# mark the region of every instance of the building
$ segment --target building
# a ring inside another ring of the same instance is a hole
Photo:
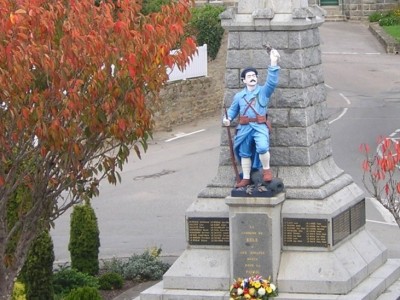
[[[327,13],[326,21],[360,20],[367,19],[370,14],[376,11],[381,11],[388,10],[392,8],[400,5],[400,0],[308,0],[309,6],[318,5],[325,9]],[[195,1],[198,5],[208,3],[213,4],[219,4],[229,6],[235,5],[237,2],[237,0],[197,0]]]

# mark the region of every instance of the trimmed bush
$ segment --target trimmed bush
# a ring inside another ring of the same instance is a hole
[[[121,289],[123,286],[124,281],[123,277],[119,274],[114,272],[108,272],[110,273],[106,273],[99,277],[99,288],[102,290],[110,290]]]
[[[207,43],[207,49],[208,57],[213,61],[216,57],[220,48],[224,30],[220,22],[219,15],[224,11],[224,7],[220,6],[204,5],[205,6],[197,7],[192,9],[192,19],[189,24],[189,34],[196,36],[198,46],[200,46]]]
[[[96,288],[90,287],[83,287],[72,290],[64,299],[65,300],[102,300],[101,296],[99,292]]]
[[[72,268],[85,273],[92,275],[98,274],[99,268],[99,263],[98,258],[100,243],[99,234],[99,230],[96,216],[94,210],[87,202],[86,204],[74,206],[74,208],[71,216],[70,231],[70,239],[68,248],[70,252]]]
[[[54,273],[53,278],[53,282],[54,292],[58,295],[65,295],[69,293],[74,289],[85,286],[92,287],[98,289],[99,285],[98,280],[96,277],[86,274],[70,268],[66,268]]]
[[[145,251],[144,253],[139,255],[135,254],[130,257],[127,261],[120,260],[115,258],[109,262],[105,262],[104,267],[108,272],[114,272],[122,275],[124,279],[131,280],[139,280],[143,281],[150,280],[157,280],[161,279],[163,275],[168,269],[170,265],[161,261],[159,257],[161,250],[162,249],[158,249],[158,251]]]
[[[52,240],[48,230],[43,232],[35,239],[30,248],[26,262],[21,273],[21,277],[25,285],[27,299],[53,299],[54,295],[53,284],[53,277],[54,249]]]

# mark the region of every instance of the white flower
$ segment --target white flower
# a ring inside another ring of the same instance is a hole
[[[261,296],[265,295],[266,291],[262,286],[261,288],[259,288],[257,293],[258,293],[259,296]]]
[[[276,289],[276,286],[272,283],[270,283],[270,286],[273,291],[277,290]]]
[[[237,291],[237,292],[238,295],[242,295],[243,293],[243,289],[242,288],[238,288]]]

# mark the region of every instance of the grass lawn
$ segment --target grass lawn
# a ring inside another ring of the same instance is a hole
[[[399,43],[400,41],[400,25],[395,25],[391,26],[382,26],[382,27],[385,31],[387,33],[391,36],[395,38]]]

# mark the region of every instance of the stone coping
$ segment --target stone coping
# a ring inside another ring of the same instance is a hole
[[[380,27],[378,23],[370,23],[369,25],[369,29],[372,33],[384,47],[387,53],[392,54],[400,54],[400,42],[396,41],[394,38],[387,34],[381,26]]]

